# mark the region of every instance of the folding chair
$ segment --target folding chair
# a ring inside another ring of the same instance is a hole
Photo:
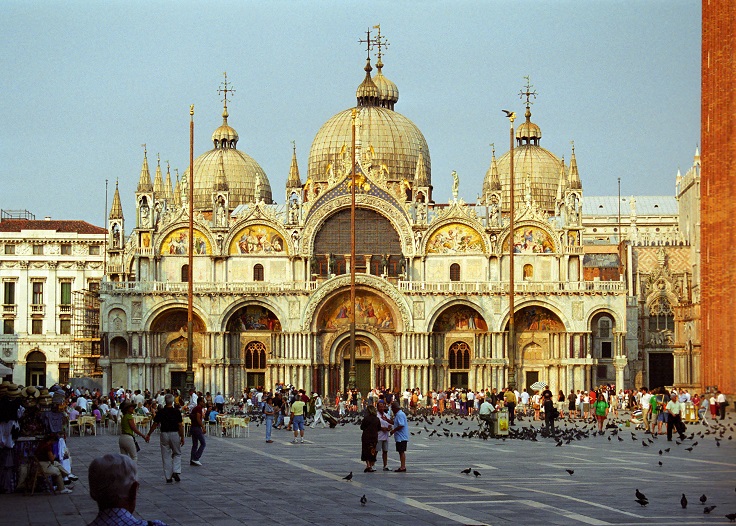
[[[28,467],[28,474],[25,482],[26,494],[27,496],[30,489],[30,496],[32,496],[35,492],[37,484],[40,478],[44,490],[54,494],[56,493],[54,487],[52,476],[45,473],[40,463],[35,456],[31,456],[27,465]]]

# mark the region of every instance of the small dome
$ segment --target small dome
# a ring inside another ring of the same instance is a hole
[[[542,135],[541,128],[530,120],[531,114],[529,106],[527,106],[525,114],[526,121],[518,126],[516,133],[517,144],[521,145],[524,144],[533,144],[538,145]]]
[[[532,197],[541,210],[551,212],[555,210],[556,193],[559,184],[561,160],[548,150],[533,144],[526,144],[514,148],[514,181],[515,203],[518,208],[524,203],[527,177],[531,187]],[[506,211],[510,200],[510,156],[507,152],[497,159],[498,173],[503,197],[504,209]],[[487,176],[484,186],[491,183]]]
[[[194,162],[194,208],[198,210],[212,210],[212,191],[218,181],[220,170],[224,171],[226,183],[229,190],[229,203],[232,210],[240,204],[252,203],[255,199],[255,193],[258,179],[260,179],[260,191],[259,200],[263,199],[265,203],[272,203],[272,194],[269,181],[264,171],[254,159],[245,153],[237,149],[238,135],[235,129],[228,125],[227,120],[228,116],[226,108],[223,114],[223,124],[214,131],[212,138],[215,148],[197,157]],[[188,168],[185,172],[186,181],[190,180]]]
[[[362,103],[370,101],[371,102],[377,100],[379,95],[379,91],[376,85],[371,78],[371,74],[372,68],[369,60],[368,60],[364,69],[366,72],[366,76],[363,81],[359,86],[356,92],[357,99]]]
[[[228,115],[227,108],[224,109],[223,116],[223,124],[214,131],[212,135],[212,140],[216,148],[222,147],[223,148],[235,148],[239,138],[235,129],[228,125],[227,121]]]
[[[380,105],[389,107],[393,110],[393,106],[399,99],[399,90],[395,83],[394,83],[383,75],[380,69],[373,79],[373,81],[378,90],[378,97],[382,104]]]

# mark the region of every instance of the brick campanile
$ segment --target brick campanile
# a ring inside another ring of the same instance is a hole
[[[701,141],[702,145],[701,192],[701,313],[703,386],[718,386],[724,393],[736,394],[736,172],[736,93],[734,86],[736,67],[736,1],[702,0],[702,50]]]

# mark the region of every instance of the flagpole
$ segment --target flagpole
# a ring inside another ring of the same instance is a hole
[[[510,125],[510,200],[509,261],[509,320],[508,324],[509,328],[508,341],[508,386],[512,389],[516,388],[516,369],[515,365],[516,351],[515,316],[515,306],[514,257],[515,201],[514,157],[514,125],[515,113],[512,112],[509,117]]]
[[[350,302],[351,306],[350,313],[350,366],[348,384],[350,389],[354,389],[356,385],[355,344],[355,309],[356,301],[355,278],[356,255],[355,236],[355,217],[356,213],[355,198],[355,192],[356,176],[355,172],[356,158],[355,148],[356,148],[356,122],[357,110],[353,108],[352,113],[352,146],[351,195],[351,229],[350,246],[351,250],[350,263]]]
[[[188,228],[188,269],[187,273],[188,287],[187,318],[187,354],[186,385],[187,391],[194,388],[193,355],[193,253],[194,249],[193,236],[194,231],[193,226],[193,215],[194,207],[193,203],[194,195],[193,188],[194,184],[194,123],[193,119],[194,111],[194,105],[190,105],[190,159],[188,189],[188,202],[189,221]]]

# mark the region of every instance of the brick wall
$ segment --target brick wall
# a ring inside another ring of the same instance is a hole
[[[703,382],[705,386],[718,385],[721,390],[730,394],[736,394],[736,269],[736,163],[736,136],[734,126],[736,111],[736,92],[734,88],[736,65],[736,1],[702,0],[702,53],[701,138],[702,148],[701,193],[701,307]]]

